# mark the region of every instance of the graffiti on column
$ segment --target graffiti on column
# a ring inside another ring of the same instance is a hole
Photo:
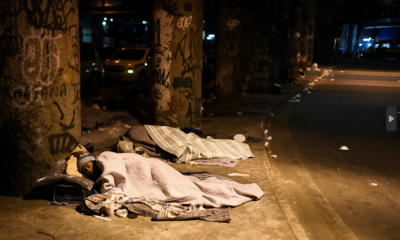
[[[18,109],[26,113],[41,112],[31,116],[36,116],[29,119],[28,124],[34,128],[37,134],[36,144],[42,144],[44,139],[48,140],[50,154],[70,152],[78,142],[71,131],[81,125],[75,123],[77,117],[80,110],[80,105],[76,105],[71,112],[66,112],[65,107],[69,104],[76,104],[80,99],[80,81],[76,82],[79,71],[79,30],[77,25],[70,23],[78,19],[77,10],[73,7],[77,4],[77,0],[18,0],[20,9],[11,15],[14,22],[21,21],[27,22],[29,31],[17,30],[7,32],[7,38],[15,39],[16,45],[20,46],[20,54],[15,56],[15,60],[19,62],[17,77],[22,81],[8,89],[8,96],[13,105]],[[58,125],[52,121],[54,111],[59,111],[60,119]],[[74,100],[68,103],[64,100],[69,97]],[[42,119],[46,114],[50,120]],[[36,121],[39,117],[43,121]]]
[[[60,121],[59,124],[62,128],[62,133],[55,134],[49,135],[48,139],[49,143],[49,150],[52,155],[62,152],[68,153],[72,151],[74,147],[78,144],[77,140],[67,131],[75,127],[74,121],[75,117],[75,110],[74,108],[72,118],[69,124],[67,125]],[[54,101],[53,104],[56,106],[60,113],[60,120],[64,120],[64,114],[58,102]]]
[[[230,31],[231,31],[240,24],[240,21],[236,19],[228,19],[227,24],[228,27]]]
[[[177,93],[171,104],[171,110],[176,111],[186,111],[186,117],[189,124],[200,124],[199,120],[201,115],[201,99],[196,99],[196,73],[201,71],[202,55],[202,51],[201,49],[202,45],[201,38],[202,34],[200,25],[202,24],[202,16],[197,15],[182,18],[186,19],[190,19],[192,22],[186,22],[189,29],[188,32],[184,32],[178,44],[173,57],[179,61],[182,68],[179,77],[174,77],[173,82],[173,86],[180,94]],[[184,27],[179,29],[185,31]],[[192,25],[188,24],[192,23]]]
[[[176,4],[171,4],[171,0],[167,2],[163,2],[163,9],[156,10],[154,14],[153,27],[155,31],[152,46],[154,51],[153,64],[152,82],[154,86],[152,97],[153,107],[158,111],[165,111],[169,110],[169,103],[171,100],[171,95],[169,90],[170,82],[170,62],[172,59],[172,54],[170,50],[173,26],[172,24],[174,11],[178,10]]]
[[[187,30],[185,29],[188,28],[192,20],[192,17],[194,16],[190,16],[188,17],[181,17],[178,22],[177,24],[178,28],[182,29],[183,31]]]

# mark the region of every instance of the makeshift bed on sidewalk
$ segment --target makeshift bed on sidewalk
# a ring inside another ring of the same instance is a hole
[[[63,192],[59,184],[77,186],[82,189],[81,208],[91,215],[106,215],[106,200],[114,199],[114,210],[127,209],[130,213],[152,217],[153,220],[178,220],[199,219],[209,221],[215,221],[226,222],[230,221],[230,207],[235,207],[252,200],[259,200],[264,194],[257,184],[241,184],[230,179],[220,176],[204,172],[200,173],[190,173],[182,174],[161,160],[143,156],[143,150],[149,155],[158,154],[163,155],[173,154],[177,158],[187,161],[198,158],[208,158],[221,157],[244,158],[253,157],[247,145],[242,143],[238,144],[232,140],[216,141],[203,141],[194,134],[182,134],[166,127],[146,126],[152,129],[150,135],[156,142],[164,141],[164,145],[153,144],[151,150],[148,144],[133,148],[118,146],[117,150],[129,152],[121,153],[106,151],[98,155],[98,152],[93,155],[97,156],[94,164],[100,169],[101,175],[94,181],[87,178],[72,168],[81,158],[89,153],[83,146],[79,145],[71,154],[68,160],[61,160],[53,167],[45,177],[37,180],[37,187],[50,186],[59,186],[61,194]],[[137,140],[137,135],[132,139],[132,128],[126,138]],[[67,201],[57,205],[73,206]],[[230,150],[221,151],[219,144]],[[209,151],[203,154],[205,150],[199,148],[207,146]],[[235,149],[240,149],[241,153],[235,153]],[[152,135],[159,135],[158,139]],[[135,146],[139,146],[137,141]],[[172,139],[176,140],[173,144]]]

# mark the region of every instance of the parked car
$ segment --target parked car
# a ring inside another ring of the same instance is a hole
[[[361,54],[362,57],[367,58],[379,57],[386,58],[395,58],[400,61],[400,40],[377,40],[375,44],[367,49],[364,50]]]
[[[150,78],[151,70],[150,62],[151,60],[151,49],[148,47],[131,47],[127,48],[123,48],[109,59],[108,59],[103,63],[104,69],[104,76],[107,82],[116,82],[120,84],[126,84],[131,85],[134,83],[143,83]]]
[[[103,76],[102,71],[103,71],[102,62],[98,53],[93,43],[80,43],[80,50],[81,72],[81,86],[90,92],[96,92],[100,90],[102,80]]]

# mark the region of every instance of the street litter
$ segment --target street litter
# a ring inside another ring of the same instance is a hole
[[[272,141],[272,137],[270,136],[266,139],[270,141],[271,139]]]
[[[209,113],[209,116],[214,116],[214,114],[213,113]]]
[[[272,112],[271,114],[272,118],[274,115]]]
[[[294,100],[288,100],[288,102],[294,102]]]
[[[308,88],[306,88],[302,91],[308,91]]]
[[[308,67],[307,66],[306,71],[311,71],[311,69],[312,68]]]
[[[312,92],[309,91],[306,93],[310,94]]]
[[[234,140],[238,141],[236,142],[241,142],[242,143],[246,141],[246,137],[244,135],[240,134],[236,134],[234,137]]]
[[[316,79],[313,81],[317,82],[320,80]]]
[[[334,79],[331,79],[331,81],[334,81]]]
[[[372,183],[373,186],[377,186],[379,184],[375,183]]]
[[[301,96],[302,95],[298,94],[294,96],[297,98],[301,98]]]
[[[271,155],[272,158],[277,158],[277,155]]]
[[[297,102],[297,103],[301,101],[297,99],[293,101],[296,102]]]
[[[332,69],[329,69],[329,71],[332,71]]]
[[[343,73],[343,71],[340,72]]]
[[[235,173],[231,173],[227,175],[230,176],[236,176],[247,177],[250,175],[248,174]]]
[[[264,131],[264,134],[267,134],[268,132],[268,130],[266,128]]]
[[[269,142],[265,142],[264,146],[265,144],[265,147],[267,147],[269,146]]]
[[[339,149],[342,150],[349,150],[349,149],[347,146],[343,146]]]
[[[319,80],[323,79],[321,78],[323,77],[318,77]]]
[[[397,81],[400,82],[400,80]]]
[[[104,220],[109,221],[111,221],[111,219],[99,216],[95,215],[92,215],[93,217]]]
[[[299,68],[299,76],[300,78],[304,78],[305,77],[305,73],[303,69]]]
[[[242,113],[241,112],[237,112],[237,115],[242,115]]]

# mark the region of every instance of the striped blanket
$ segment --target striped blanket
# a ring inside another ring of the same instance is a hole
[[[166,126],[161,126],[145,125],[146,130],[150,136],[157,144],[160,147],[164,150],[178,157],[178,162],[189,162],[198,159],[210,159],[221,158],[238,159],[242,160],[254,157],[248,145],[234,140],[224,139],[203,139],[193,133],[186,134],[179,129]]]

